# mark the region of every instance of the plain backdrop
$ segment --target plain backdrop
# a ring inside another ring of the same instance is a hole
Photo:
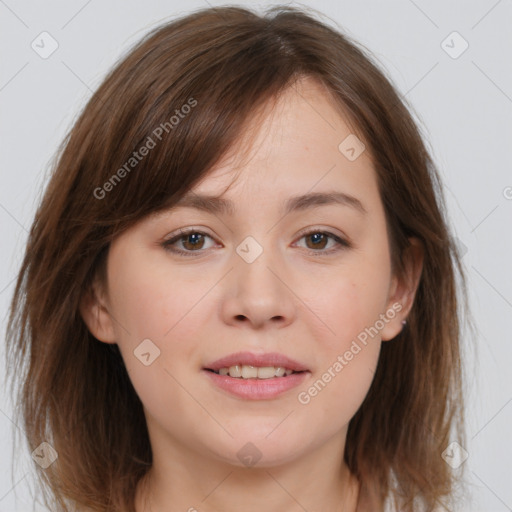
[[[469,456],[464,465],[471,492],[461,509],[465,512],[512,510],[512,445],[510,436],[512,420],[512,238],[512,67],[512,4],[508,0],[456,1],[397,0],[389,1],[322,0],[302,2],[324,13],[333,24],[368,48],[383,66],[405,99],[411,104],[443,178],[452,230],[464,255],[463,262],[469,278],[471,312],[478,329],[476,339],[465,338],[465,346],[476,345],[477,351],[467,350],[468,444],[464,447]],[[0,305],[2,334],[0,339],[1,379],[4,372],[4,338],[7,310],[14,287],[14,281],[38,199],[44,187],[53,154],[78,113],[114,62],[149,30],[161,22],[202,7],[224,5],[220,2],[190,1],[185,5],[174,0],[118,1],[79,0],[34,2],[0,0],[0,37],[2,52],[0,83],[1,132],[0,165]],[[0,512],[29,511],[38,498],[32,478],[30,449],[25,446],[12,454],[13,430],[20,428],[12,422],[13,403],[4,389],[0,390]],[[59,45],[47,59],[32,48],[44,36],[46,52]],[[275,2],[261,3],[238,2],[262,10]],[[11,470],[14,456],[16,463],[14,475]],[[47,510],[36,503],[36,510]]]

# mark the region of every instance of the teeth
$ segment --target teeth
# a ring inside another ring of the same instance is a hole
[[[275,373],[276,377],[281,377],[285,375],[286,369],[282,367],[279,367],[275,369]]]
[[[261,367],[254,370],[257,370],[257,377],[261,379],[265,379],[272,378],[276,376],[276,368],[274,367]]]
[[[229,374],[231,377],[235,377],[238,378],[242,377],[242,367],[238,365],[234,366],[229,367]]]
[[[252,379],[250,378],[266,379],[291,375],[294,371],[281,367],[257,367],[249,365],[235,365],[228,368],[222,368],[218,370],[218,374],[235,378]]]
[[[258,368],[253,366],[245,365],[243,365],[241,370],[242,374],[242,378],[246,379],[251,378],[257,378],[258,376]]]

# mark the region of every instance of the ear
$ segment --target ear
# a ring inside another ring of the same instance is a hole
[[[107,300],[102,288],[95,278],[90,288],[84,294],[80,302],[79,309],[82,318],[93,336],[99,340],[108,343],[116,344],[115,330],[114,332],[112,317],[109,312]]]
[[[402,320],[405,320],[413,305],[415,296],[423,268],[424,252],[423,246],[420,240],[416,238],[409,238],[410,244],[405,250],[403,259],[404,261],[404,274],[400,279],[397,275],[392,277],[386,311],[391,309],[396,312],[394,318],[389,321],[381,332],[381,336],[383,341],[391,340],[399,334],[403,327]]]

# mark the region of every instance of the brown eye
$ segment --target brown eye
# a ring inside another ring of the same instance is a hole
[[[200,231],[193,229],[188,230],[183,230],[177,235],[168,240],[164,241],[161,245],[168,251],[187,256],[195,252],[201,252],[205,247],[205,241],[207,238],[212,239],[209,235]],[[174,246],[181,245],[181,248]]]
[[[315,233],[305,236],[306,240],[311,241],[311,245],[307,244],[308,248],[315,249],[324,249],[328,241],[329,237],[327,236],[323,233],[317,232],[319,233]]]
[[[352,246],[345,240],[332,233],[317,230],[303,233],[300,239],[306,239],[306,248],[310,250],[310,252],[321,255],[327,255],[338,251],[343,248],[348,248]],[[325,250],[328,245],[329,241],[333,241],[333,243],[329,249]]]
[[[161,244],[164,249],[179,255],[188,256],[192,256],[196,253],[200,254],[206,250],[205,244],[207,239],[213,240],[211,236],[195,229],[182,230],[175,236],[165,241]],[[311,253],[317,255],[329,255],[342,249],[351,247],[350,243],[332,233],[317,230],[304,233],[299,240],[306,239],[306,248]],[[333,242],[329,249],[329,242]]]
[[[203,248],[204,242],[204,235],[200,233],[190,233],[192,234],[185,235],[181,237],[183,245],[187,250],[191,250]]]

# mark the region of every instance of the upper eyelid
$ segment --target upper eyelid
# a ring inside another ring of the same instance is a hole
[[[163,241],[168,241],[193,233],[198,233],[209,236],[213,239],[217,238],[215,236],[210,234],[202,228],[196,228],[192,227],[190,228],[180,228],[170,235],[165,237]],[[347,235],[334,233],[330,232],[335,228],[326,228],[318,227],[312,226],[314,227],[301,229],[297,236],[300,237],[315,233],[323,233],[341,238],[348,239]]]
[[[313,226],[309,228],[305,228],[298,233],[296,240],[299,240],[306,236],[317,233],[323,233],[336,242],[336,245],[348,247],[352,246],[351,240],[343,234],[339,235],[330,231],[331,228],[322,228]],[[170,245],[179,241],[185,236],[190,234],[197,233],[208,236],[215,241],[216,237],[208,233],[202,228],[196,228],[192,227],[190,228],[181,228],[162,241],[163,245]],[[177,251],[188,252],[192,253],[201,251],[184,251],[181,249],[177,249]],[[330,252],[328,251],[317,251],[320,252]]]

